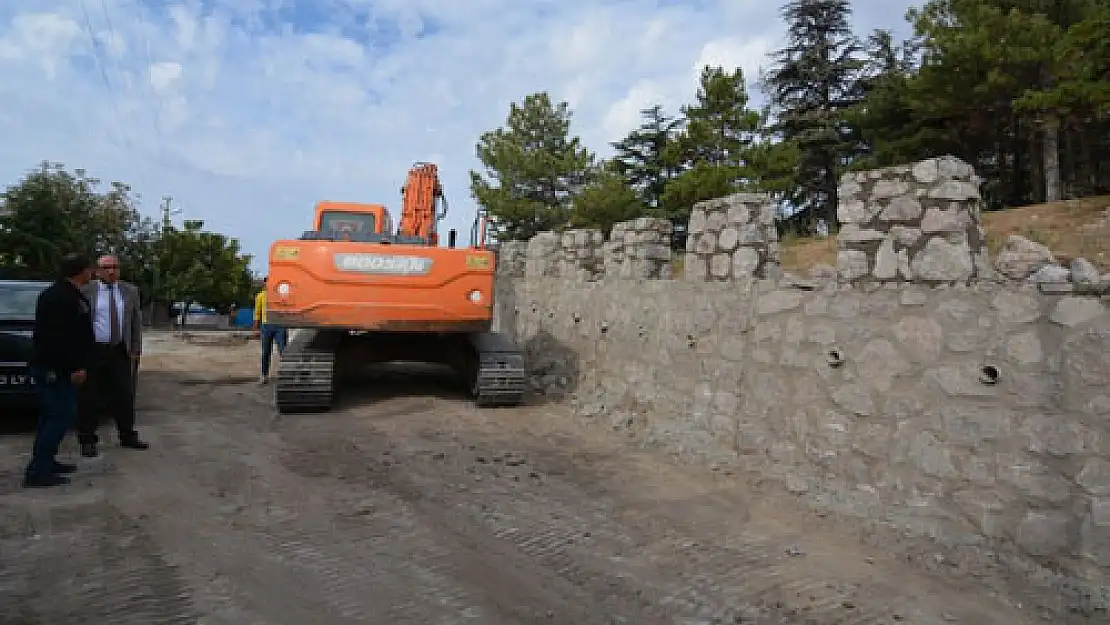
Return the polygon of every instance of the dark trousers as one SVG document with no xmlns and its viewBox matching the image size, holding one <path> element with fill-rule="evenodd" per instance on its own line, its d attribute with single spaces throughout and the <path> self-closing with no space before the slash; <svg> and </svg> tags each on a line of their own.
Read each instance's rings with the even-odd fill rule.
<svg viewBox="0 0 1110 625">
<path fill-rule="evenodd" d="M 31 371 L 40 393 L 40 405 L 38 423 L 30 462 L 26 468 L 27 476 L 47 476 L 54 472 L 56 457 L 60 444 L 66 433 L 73 425 L 78 413 L 77 390 L 69 379 L 56 376 L 43 367 L 35 366 Z"/>
<path fill-rule="evenodd" d="M 276 343 L 280 355 L 283 354 L 287 341 L 287 332 L 285 327 L 268 324 L 262 324 L 260 328 L 260 342 L 262 351 L 261 358 L 261 371 L 262 375 L 269 375 L 273 348 Z"/>
<path fill-rule="evenodd" d="M 81 394 L 81 405 L 77 422 L 78 440 L 81 444 L 100 442 L 97 434 L 98 420 L 108 414 L 114 420 L 121 441 L 136 439 L 134 403 L 134 369 L 133 362 L 122 344 L 110 345 L 97 343 L 88 369 L 88 378 Z"/>
</svg>

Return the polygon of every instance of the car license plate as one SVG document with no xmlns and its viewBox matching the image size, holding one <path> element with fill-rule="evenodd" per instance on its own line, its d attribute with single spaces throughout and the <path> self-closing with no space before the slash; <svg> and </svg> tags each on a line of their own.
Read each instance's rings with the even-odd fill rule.
<svg viewBox="0 0 1110 625">
<path fill-rule="evenodd" d="M 35 383 L 33 376 L 29 374 L 0 374 L 0 387 L 14 387 L 34 385 Z"/>
</svg>

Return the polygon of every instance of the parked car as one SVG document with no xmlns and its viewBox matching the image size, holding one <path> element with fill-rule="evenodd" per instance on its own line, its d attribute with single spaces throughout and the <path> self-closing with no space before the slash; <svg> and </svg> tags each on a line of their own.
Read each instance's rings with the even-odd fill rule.
<svg viewBox="0 0 1110 625">
<path fill-rule="evenodd" d="M 183 303 L 178 303 L 174 305 L 174 325 L 180 328 L 184 324 L 185 327 L 196 328 L 217 328 L 226 327 L 228 323 L 228 316 L 220 314 L 214 309 L 196 304 L 191 304 L 188 309 L 187 315 L 182 316 Z"/>
<path fill-rule="evenodd" d="M 36 403 L 37 395 L 29 364 L 32 353 L 32 339 L 38 295 L 52 283 L 45 281 L 0 280 L 0 410 L 30 406 Z"/>
</svg>

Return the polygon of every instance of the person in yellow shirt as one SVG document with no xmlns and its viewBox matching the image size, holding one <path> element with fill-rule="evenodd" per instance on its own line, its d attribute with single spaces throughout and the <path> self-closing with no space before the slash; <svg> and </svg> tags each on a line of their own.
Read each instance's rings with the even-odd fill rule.
<svg viewBox="0 0 1110 625">
<path fill-rule="evenodd" d="M 287 340 L 287 334 L 285 328 L 267 323 L 266 312 L 266 299 L 268 276 L 263 279 L 263 289 L 255 296 L 254 311 L 254 318 L 255 334 L 260 340 L 262 352 L 261 357 L 261 370 L 260 383 L 265 384 L 269 382 L 269 373 L 273 348 L 276 342 L 279 354 L 283 355 Z"/>
</svg>

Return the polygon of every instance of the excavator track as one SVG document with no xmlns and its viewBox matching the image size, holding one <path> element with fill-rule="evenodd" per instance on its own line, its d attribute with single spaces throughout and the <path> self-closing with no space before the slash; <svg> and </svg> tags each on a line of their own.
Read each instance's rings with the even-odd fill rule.
<svg viewBox="0 0 1110 625">
<path fill-rule="evenodd" d="M 481 407 L 504 407 L 520 405 L 523 401 L 527 387 L 527 378 L 523 354 L 519 348 L 504 335 L 493 332 L 471 335 L 470 340 L 477 359 L 477 367 L 472 381 L 471 392 L 476 404 Z"/>
<path fill-rule="evenodd" d="M 279 363 L 275 393 L 275 404 L 280 414 L 329 411 L 334 401 L 336 380 L 335 371 L 337 347 L 344 333 L 339 332 L 300 330 L 289 342 Z M 470 394 L 478 407 L 508 407 L 523 404 L 527 388 L 527 378 L 523 352 L 505 336 L 494 332 L 469 335 L 468 339 L 473 351 L 475 361 L 469 375 Z"/>
<path fill-rule="evenodd" d="M 282 413 L 325 411 L 331 408 L 334 395 L 335 378 L 334 374 L 336 347 L 339 337 L 329 332 L 322 333 L 301 329 L 289 342 L 279 363 L 275 397 L 276 408 Z"/>
</svg>

